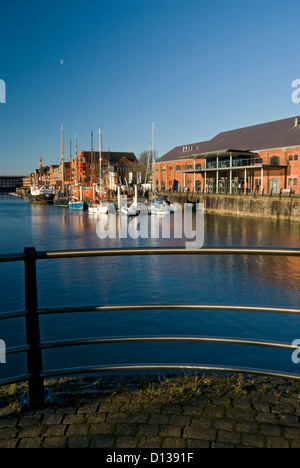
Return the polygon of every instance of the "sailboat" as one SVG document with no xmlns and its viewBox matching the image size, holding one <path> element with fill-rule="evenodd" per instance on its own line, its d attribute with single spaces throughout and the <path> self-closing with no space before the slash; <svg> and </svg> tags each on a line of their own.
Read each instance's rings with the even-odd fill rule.
<svg viewBox="0 0 300 468">
<path fill-rule="evenodd" d="M 86 201 L 86 194 L 83 189 L 82 185 L 79 185 L 78 166 L 77 141 L 77 138 L 75 134 L 75 148 L 76 168 L 76 172 L 77 188 L 75 188 L 75 184 L 74 183 L 74 188 L 72 190 L 72 197 L 69 202 L 69 209 L 73 210 L 82 211 L 86 210 L 88 208 L 88 204 Z"/>
<path fill-rule="evenodd" d="M 101 128 L 99 128 L 99 187 L 98 191 L 99 195 L 93 199 L 91 204 L 89 205 L 88 209 L 89 213 L 96 214 L 108 214 L 109 210 L 109 207 L 110 203 L 102 200 L 102 197 L 105 192 L 103 191 L 102 182 L 102 145 Z"/>
<path fill-rule="evenodd" d="M 53 203 L 55 206 L 60 207 L 68 208 L 69 202 L 69 198 L 65 196 L 64 191 L 65 180 L 64 179 L 64 160 L 63 139 L 63 128 L 61 124 L 61 149 L 62 155 L 61 159 L 62 173 L 62 189 L 61 193 L 60 190 L 55 198 L 54 197 Z M 70 172 L 71 170 L 71 162 L 70 164 Z"/>
<path fill-rule="evenodd" d="M 120 211 L 122 213 L 126 215 L 127 216 L 137 216 L 140 214 L 140 210 L 138 208 L 138 200 L 137 185 L 135 185 L 135 193 L 134 200 L 130 202 L 129 202 L 125 205 L 121 206 Z"/>
</svg>

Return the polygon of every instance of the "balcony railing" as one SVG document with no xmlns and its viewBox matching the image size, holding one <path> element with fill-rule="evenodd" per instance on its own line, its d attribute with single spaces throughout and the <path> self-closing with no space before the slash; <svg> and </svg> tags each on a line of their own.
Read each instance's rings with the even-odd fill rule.
<svg viewBox="0 0 300 468">
<path fill-rule="evenodd" d="M 232 159 L 232 163 L 230 165 L 230 160 L 224 160 L 220 159 L 217 164 L 217 161 L 211 161 L 207 160 L 206 163 L 206 169 L 216 169 L 229 168 L 248 167 L 252 167 L 256 165 L 260 165 L 264 163 L 262 158 L 248 159 L 250 158 L 246 159 Z"/>
<path fill-rule="evenodd" d="M 26 344 L 14 347 L 6 350 L 7 355 L 27 353 L 27 374 L 6 379 L 0 381 L 1 386 L 28 380 L 29 406 L 33 408 L 42 407 L 45 403 L 45 397 L 44 380 L 51 377 L 90 373 L 151 370 L 204 371 L 211 371 L 227 373 L 240 373 L 283 377 L 291 379 L 300 380 L 300 375 L 287 372 L 253 368 L 234 367 L 217 365 L 211 366 L 201 364 L 195 365 L 176 363 L 157 364 L 153 363 L 146 364 L 106 365 L 67 368 L 44 370 L 42 352 L 47 349 L 62 348 L 70 346 L 77 346 L 114 343 L 134 343 L 138 344 L 144 342 L 178 342 L 217 343 L 275 348 L 293 351 L 298 348 L 291 343 L 211 336 L 133 336 L 105 338 L 81 339 L 47 342 L 41 341 L 39 320 L 41 316 L 60 314 L 91 312 L 97 313 L 105 311 L 128 311 L 137 310 L 141 311 L 152 310 L 191 310 L 206 311 L 211 310 L 249 312 L 257 312 L 271 314 L 288 314 L 296 316 L 300 315 L 300 309 L 295 308 L 251 306 L 224 304 L 172 304 L 106 305 L 70 307 L 61 307 L 38 309 L 36 262 L 46 260 L 87 257 L 167 255 L 196 255 L 281 256 L 300 257 L 300 249 L 207 248 L 198 249 L 170 248 L 104 249 L 40 252 L 36 252 L 35 248 L 26 248 L 23 254 L 0 255 L 0 263 L 15 262 L 24 262 L 25 268 L 25 310 L 0 314 L 0 320 L 10 320 L 16 318 L 24 318 L 26 323 Z"/>
</svg>

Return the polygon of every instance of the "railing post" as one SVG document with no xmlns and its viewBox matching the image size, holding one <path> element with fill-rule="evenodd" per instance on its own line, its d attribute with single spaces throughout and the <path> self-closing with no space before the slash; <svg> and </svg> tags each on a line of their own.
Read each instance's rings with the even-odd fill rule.
<svg viewBox="0 0 300 468">
<path fill-rule="evenodd" d="M 38 311 L 37 281 L 36 274 L 36 248 L 25 248 L 24 251 L 25 273 L 25 306 L 27 311 L 26 324 L 26 340 L 30 348 L 27 354 L 28 373 L 30 374 L 29 385 L 29 406 L 32 408 L 37 408 L 44 405 L 44 383 L 41 374 L 43 369 L 42 362 L 42 355 L 40 347 L 39 349 L 40 339 L 40 331 Z"/>
</svg>

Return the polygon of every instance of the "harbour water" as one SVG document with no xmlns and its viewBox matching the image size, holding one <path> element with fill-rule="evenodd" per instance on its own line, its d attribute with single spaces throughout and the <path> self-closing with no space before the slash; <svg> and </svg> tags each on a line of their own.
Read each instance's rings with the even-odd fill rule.
<svg viewBox="0 0 300 468">
<path fill-rule="evenodd" d="M 139 257 L 122 257 L 89 258 L 39 261 L 37 265 L 39 307 L 122 304 L 176 304 L 233 304 L 299 308 L 300 288 L 300 259 L 285 257 L 189 256 Z M 290 342 L 300 338 L 300 317 L 289 315 L 275 315 L 251 312 L 205 311 L 183 310 L 185 311 L 135 311 L 53 315 L 41 318 L 41 340 L 49 341 L 92 337 L 173 335 L 192 336 L 198 335 Z M 44 352 L 44 370 L 105 364 L 180 363 L 253 367 L 300 373 L 300 365 L 292 363 L 291 352 L 258 347 L 197 343 L 134 343 L 69 347 Z M 77 212 L 49 205 L 32 205 L 25 200 L 1 196 L 0 201 L 0 254 L 23 252 L 24 247 L 34 247 L 38 250 L 58 250 L 127 247 L 183 246 L 187 239 L 141 239 L 99 238 L 95 229 L 100 218 L 87 212 Z M 205 247 L 299 247 L 300 224 L 287 222 L 205 214 L 204 222 Z M 0 313 L 24 309 L 24 265 L 20 263 L 0 264 L 1 292 Z M 0 322 L 0 338 L 10 347 L 25 344 L 25 323 L 23 318 Z M 26 360 L 24 355 L 9 355 L 6 364 L 0 364 L 0 379 L 26 373 Z"/>
</svg>

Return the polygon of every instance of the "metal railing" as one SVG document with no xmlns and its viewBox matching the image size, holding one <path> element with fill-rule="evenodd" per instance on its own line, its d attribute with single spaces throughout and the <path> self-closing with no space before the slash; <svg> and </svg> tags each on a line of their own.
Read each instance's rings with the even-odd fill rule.
<svg viewBox="0 0 300 468">
<path fill-rule="evenodd" d="M 213 186 L 207 186 L 206 189 L 202 186 L 201 187 L 183 188 L 170 187 L 156 191 L 157 195 L 168 196 L 175 194 L 184 194 L 182 195 L 195 194 L 218 195 L 243 196 L 245 195 L 245 189 L 242 187 L 232 187 L 232 194 L 229 187 L 219 187 L 218 192 L 216 191 L 216 187 L 212 185 Z M 260 186 L 259 189 L 255 188 L 246 188 L 246 196 L 259 197 L 276 197 L 281 199 L 290 198 L 295 199 L 299 199 L 300 195 L 295 193 L 294 189 L 282 189 L 277 193 L 272 189 L 269 191 L 264 188 L 262 191 Z"/>
<path fill-rule="evenodd" d="M 205 169 L 216 169 L 227 168 L 246 167 L 252 167 L 256 165 L 260 165 L 264 163 L 262 158 L 254 158 L 250 159 L 236 158 L 238 159 L 233 158 L 231 164 L 229 159 L 223 160 L 225 159 L 221 159 L 217 162 L 218 161 L 206 161 L 206 165 Z"/>
<path fill-rule="evenodd" d="M 120 305 L 61 307 L 38 309 L 36 262 L 42 260 L 88 257 L 166 255 L 228 255 L 257 256 L 279 256 L 300 257 L 300 249 L 246 248 L 203 248 L 199 249 L 169 248 L 106 249 L 38 252 L 33 248 L 26 248 L 23 254 L 0 255 L 0 263 L 13 262 L 25 262 L 25 311 L 19 311 L 0 314 L 0 321 L 23 317 L 26 321 L 26 345 L 6 349 L 6 355 L 22 353 L 27 353 L 27 374 L 0 381 L 0 385 L 5 385 L 28 381 L 29 404 L 31 408 L 42 407 L 45 403 L 44 380 L 51 377 L 91 373 L 149 370 L 173 370 L 210 371 L 272 376 L 300 380 L 300 375 L 264 369 L 236 367 L 178 364 L 143 364 L 109 365 L 77 367 L 43 371 L 42 350 L 72 346 L 77 346 L 114 343 L 175 342 L 217 343 L 266 347 L 293 351 L 299 348 L 292 344 L 280 342 L 209 336 L 136 336 L 84 339 L 77 339 L 48 342 L 41 342 L 39 317 L 48 315 L 72 313 L 113 311 L 180 310 L 211 310 L 300 315 L 300 309 L 266 307 L 223 304 L 216 305 L 208 304 L 164 304 Z"/>
</svg>

